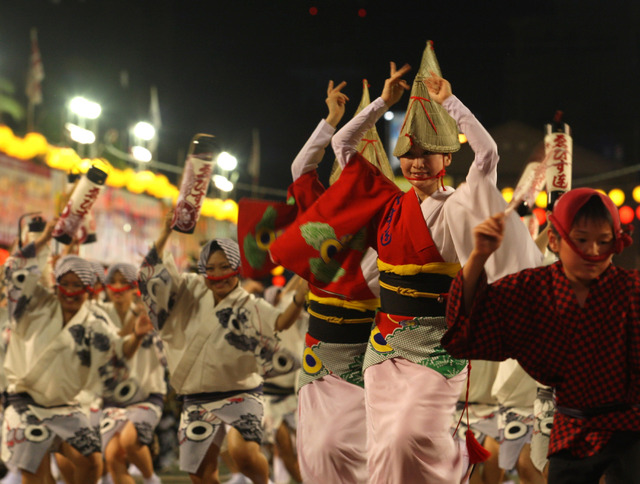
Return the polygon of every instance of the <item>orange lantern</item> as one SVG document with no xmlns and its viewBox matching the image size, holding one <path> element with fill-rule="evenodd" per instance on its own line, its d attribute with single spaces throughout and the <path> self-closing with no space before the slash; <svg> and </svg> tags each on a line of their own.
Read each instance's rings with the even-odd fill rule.
<svg viewBox="0 0 640 484">
<path fill-rule="evenodd" d="M 625 205 L 619 208 L 619 212 L 620 220 L 622 224 L 628 224 L 632 222 L 635 216 L 634 211 L 631 207 Z"/>
<path fill-rule="evenodd" d="M 272 285 L 279 287 L 284 287 L 286 283 L 286 279 L 283 275 L 279 275 L 277 276 L 273 276 L 272 279 Z"/>
<path fill-rule="evenodd" d="M 533 209 L 533 213 L 536 217 L 538 221 L 538 223 L 541 227 L 546 221 L 546 211 L 543 209 L 538 207 Z"/>
</svg>

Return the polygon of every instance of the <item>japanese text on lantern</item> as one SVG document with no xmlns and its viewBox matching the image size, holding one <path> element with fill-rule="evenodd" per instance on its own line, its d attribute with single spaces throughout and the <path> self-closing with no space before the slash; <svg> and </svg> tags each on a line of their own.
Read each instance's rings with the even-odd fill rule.
<svg viewBox="0 0 640 484">
<path fill-rule="evenodd" d="M 553 139 L 551 150 L 553 151 L 552 166 L 556 167 L 557 174 L 553 176 L 552 184 L 551 188 L 566 189 L 568 188 L 568 180 L 567 175 L 565 172 L 565 166 L 569 165 L 568 159 L 569 155 L 569 147 L 567 137 L 563 134 L 557 134 Z"/>
</svg>

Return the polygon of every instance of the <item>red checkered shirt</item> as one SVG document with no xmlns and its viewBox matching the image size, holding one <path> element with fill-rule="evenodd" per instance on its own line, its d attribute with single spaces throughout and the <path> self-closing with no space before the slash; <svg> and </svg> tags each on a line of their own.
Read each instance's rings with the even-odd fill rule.
<svg viewBox="0 0 640 484">
<path fill-rule="evenodd" d="M 592 284 L 585 305 L 581 308 L 559 261 L 550 266 L 524 270 L 487 285 L 485 276 L 480 282 L 470 315 L 465 314 L 462 296 L 462 270 L 451 287 L 447 313 L 448 330 L 442 340 L 443 345 L 453 357 L 499 361 L 514 357 L 530 375 L 541 383 L 555 387 L 557 406 L 587 411 L 613 404 L 630 404 L 627 410 L 612 411 L 595 416 L 576 418 L 556 411 L 548 455 L 567 449 L 578 458 L 597 454 L 616 431 L 640 431 L 640 320 L 640 277 L 638 271 L 623 270 L 612 265 Z"/>
</svg>

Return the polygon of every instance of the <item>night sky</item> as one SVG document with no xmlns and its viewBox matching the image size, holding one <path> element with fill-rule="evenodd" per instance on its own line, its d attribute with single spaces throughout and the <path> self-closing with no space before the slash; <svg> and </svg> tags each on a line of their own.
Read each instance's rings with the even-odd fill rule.
<svg viewBox="0 0 640 484">
<path fill-rule="evenodd" d="M 562 1 L 513 2 L 314 0 L 229 1 L 165 0 L 1 0 L 0 5 L 0 76 L 13 81 L 17 99 L 26 103 L 24 84 L 28 64 L 30 27 L 37 27 L 45 77 L 43 84 L 44 103 L 37 110 L 37 126 L 53 144 L 61 141 L 61 124 L 65 103 L 74 95 L 83 94 L 104 106 L 99 128 L 124 131 L 129 123 L 148 117 L 150 86 L 157 85 L 162 119 L 158 159 L 165 163 L 180 164 L 193 134 L 200 132 L 216 134 L 222 147 L 239 158 L 240 182 L 250 183 L 245 169 L 250 158 L 252 129 L 259 129 L 261 141 L 261 185 L 285 189 L 290 179 L 289 165 L 326 110 L 324 101 L 328 79 L 346 80 L 350 100 L 344 120 L 351 119 L 361 96 L 361 79 L 369 79 L 372 100 L 380 94 L 390 60 L 417 68 L 427 39 L 432 39 L 445 78 L 452 82 L 453 90 L 489 130 L 513 120 L 541 130 L 557 109 L 562 109 L 574 132 L 574 142 L 616 162 L 629 165 L 639 163 L 640 147 L 639 95 L 640 9 L 638 2 Z M 24 132 L 24 123 L 13 123 L 15 132 Z M 323 169 L 327 174 L 332 161 L 325 161 Z M 317 7 L 317 15 L 310 15 L 310 7 Z M 407 96 L 397 107 L 406 108 Z"/>
</svg>

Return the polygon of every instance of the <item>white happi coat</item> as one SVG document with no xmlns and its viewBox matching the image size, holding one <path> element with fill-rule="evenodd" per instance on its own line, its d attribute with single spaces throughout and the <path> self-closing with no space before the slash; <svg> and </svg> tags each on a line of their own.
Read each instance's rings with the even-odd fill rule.
<svg viewBox="0 0 640 484">
<path fill-rule="evenodd" d="M 258 361 L 265 344 L 273 349 L 275 321 L 281 312 L 262 299 L 254 297 L 239 286 L 216 305 L 211 290 L 207 288 L 203 276 L 195 274 L 179 274 L 170 253 L 162 261 L 153 247 L 140 270 L 141 291 L 150 316 L 157 328 L 164 344 L 170 376 L 170 383 L 178 394 L 186 395 L 200 393 L 251 390 L 261 385 L 263 369 Z"/>
<path fill-rule="evenodd" d="M 46 407 L 73 404 L 79 392 L 86 388 L 98 388 L 99 382 L 98 368 L 108 363 L 114 357 L 123 358 L 123 340 L 116 334 L 103 311 L 87 302 L 83 305 L 71 320 L 64 326 L 61 307 L 58 298 L 37 281 L 40 275 L 36 259 L 18 256 L 10 258 L 6 265 L 6 274 L 9 281 L 9 290 L 12 331 L 4 362 L 8 393 L 28 393 L 37 404 Z"/>
<path fill-rule="evenodd" d="M 158 334 L 154 331 L 146 335 L 137 351 L 131 358 L 127 360 L 127 365 L 129 369 L 129 378 L 134 379 L 140 392 L 138 396 L 144 399 L 153 393 L 166 395 L 165 368 L 163 361 L 165 358 L 163 347 Z M 113 303 L 107 302 L 98 304 L 107 314 L 112 322 L 120 329 L 124 326 Z M 127 311 L 126 320 L 136 317 L 133 310 L 133 306 Z"/>
</svg>

